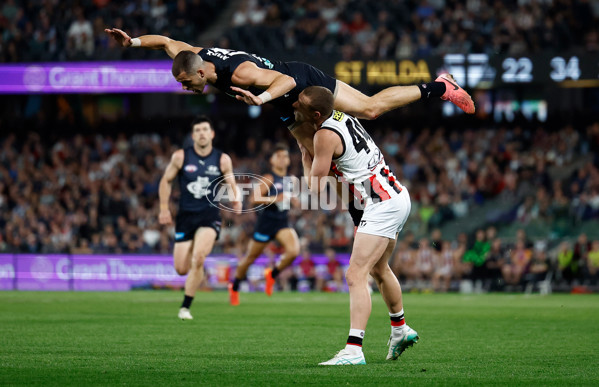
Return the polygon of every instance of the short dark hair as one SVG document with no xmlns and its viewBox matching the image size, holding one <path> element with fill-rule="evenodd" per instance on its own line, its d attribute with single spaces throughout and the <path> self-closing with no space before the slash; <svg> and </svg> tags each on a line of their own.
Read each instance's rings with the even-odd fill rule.
<svg viewBox="0 0 599 387">
<path fill-rule="evenodd" d="M 272 150 L 271 155 L 271 156 L 280 151 L 285 151 L 289 152 L 289 147 L 284 143 L 280 142 L 276 144 L 275 144 Z"/>
<path fill-rule="evenodd" d="M 309 107 L 314 111 L 320 112 L 323 117 L 327 117 L 331 115 L 333 110 L 334 102 L 334 97 L 332 92 L 328 89 L 324 87 L 320 86 L 310 86 L 303 90 L 303 94 L 309 99 Z"/>
<path fill-rule="evenodd" d="M 192 121 L 191 126 L 192 132 L 195 125 L 200 124 L 206 122 L 208 123 L 212 131 L 213 130 L 214 132 L 214 126 L 212 120 L 208 117 L 204 115 L 202 115 L 197 117 Z"/>
<path fill-rule="evenodd" d="M 172 69 L 172 73 L 174 77 L 176 77 L 183 72 L 189 75 L 196 72 L 198 67 L 202 65 L 203 61 L 201 57 L 197 54 L 189 50 L 185 50 L 178 53 L 173 60 Z"/>
</svg>

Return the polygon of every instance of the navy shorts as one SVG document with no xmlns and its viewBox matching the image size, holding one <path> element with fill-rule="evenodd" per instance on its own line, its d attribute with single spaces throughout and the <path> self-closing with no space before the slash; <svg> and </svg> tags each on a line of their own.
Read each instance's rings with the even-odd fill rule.
<svg viewBox="0 0 599 387">
<path fill-rule="evenodd" d="M 289 94 L 289 98 L 280 98 L 273 101 L 278 110 L 280 111 L 281 119 L 289 127 L 295 123 L 292 104 L 296 101 L 301 91 L 310 86 L 321 86 L 327 88 L 335 95 L 336 89 L 336 79 L 326 74 L 320 70 L 306 63 L 300 62 L 285 62 L 287 69 L 286 73 L 294 78 L 296 86 Z M 281 100 L 280 103 L 276 100 Z"/>
<path fill-rule="evenodd" d="M 253 239 L 258 242 L 268 242 L 273 239 L 274 239 L 276 235 L 281 229 L 290 228 L 288 221 L 288 219 L 278 219 L 264 216 L 260 216 L 257 221 L 254 231 L 253 235 Z"/>
<path fill-rule="evenodd" d="M 181 211 L 176 215 L 175 228 L 175 243 L 193 240 L 196 230 L 202 227 L 208 227 L 212 228 L 216 231 L 217 235 L 216 239 L 218 240 L 221 228 L 221 220 L 220 213 L 208 212 L 187 212 Z"/>
</svg>

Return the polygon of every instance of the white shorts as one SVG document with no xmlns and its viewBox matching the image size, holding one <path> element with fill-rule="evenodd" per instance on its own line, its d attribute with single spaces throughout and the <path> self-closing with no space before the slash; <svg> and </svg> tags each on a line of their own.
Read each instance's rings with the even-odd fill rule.
<svg viewBox="0 0 599 387">
<path fill-rule="evenodd" d="M 401 193 L 397 196 L 384 201 L 367 205 L 362 216 L 357 232 L 385 237 L 392 239 L 396 238 L 397 233 L 401 231 L 408 218 L 411 208 L 411 203 L 408 190 L 403 186 Z"/>
</svg>

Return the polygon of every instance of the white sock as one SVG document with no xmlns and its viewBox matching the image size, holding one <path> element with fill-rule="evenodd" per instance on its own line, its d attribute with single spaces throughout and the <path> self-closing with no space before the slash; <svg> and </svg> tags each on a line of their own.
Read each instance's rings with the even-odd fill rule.
<svg viewBox="0 0 599 387">
<path fill-rule="evenodd" d="M 365 330 L 355 329 L 350 329 L 349 333 L 350 339 L 353 337 L 358 338 L 360 342 L 360 345 L 350 344 L 346 344 L 346 345 L 345 349 L 351 353 L 356 354 L 360 353 L 362 352 L 362 348 L 361 343 L 363 339 L 365 334 Z"/>
<path fill-rule="evenodd" d="M 357 337 L 364 340 L 365 330 L 354 329 L 350 329 L 349 334 L 349 336 L 353 336 Z"/>
<path fill-rule="evenodd" d="M 403 318 L 404 320 L 404 324 L 400 326 L 391 326 L 392 333 L 395 332 L 399 332 L 403 330 L 407 325 L 405 324 L 404 309 L 402 308 L 400 312 L 394 313 L 389 312 L 390 319 L 391 318 Z"/>
</svg>

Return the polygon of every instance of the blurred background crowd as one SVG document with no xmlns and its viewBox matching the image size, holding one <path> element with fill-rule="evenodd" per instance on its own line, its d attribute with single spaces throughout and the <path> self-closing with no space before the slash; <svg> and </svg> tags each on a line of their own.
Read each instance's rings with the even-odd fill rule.
<svg viewBox="0 0 599 387">
<path fill-rule="evenodd" d="M 394 264 L 397 272 L 410 281 L 429 281 L 426 286 L 447 290 L 450 283 L 441 281 L 469 276 L 486 279 L 491 272 L 513 285 L 520 283 L 537 256 L 548 265 L 545 271 L 561 262 L 559 256 L 566 251 L 579 251 L 572 259 L 578 268 L 567 280 L 591 278 L 587 263 L 599 264 L 587 257 L 599 239 L 596 226 L 599 219 L 599 170 L 592 156 L 599 154 L 599 122 L 577 132 L 570 125 L 550 134 L 540 127 L 530 131 L 519 126 L 447 132 L 442 128 L 398 131 L 377 129 L 372 134 L 399 180 L 409 188 L 413 202 L 412 211 Z M 172 152 L 180 146 L 170 136 L 157 134 L 77 135 L 48 143 L 35 132 L 20 138 L 14 134 L 0 138 L 0 252 L 41 253 L 96 253 L 171 254 L 173 228 L 158 226 L 158 183 Z M 291 223 L 301 238 L 303 255 L 326 252 L 347 253 L 351 251 L 353 225 L 348 214 L 338 206 L 333 211 L 293 209 L 290 214 Z M 256 213 L 248 213 L 238 216 L 223 211 L 224 227 L 213 252 L 243 255 L 255 224 Z M 272 141 L 249 138 L 246 143 L 247 154 L 230 153 L 236 172 L 267 173 Z M 293 175 L 301 176 L 301 156 L 289 138 Z M 568 241 L 590 232 L 588 245 L 583 252 Z M 508 265 L 517 265 L 515 279 L 505 279 Z M 527 231 L 535 236 L 535 243 L 521 236 Z M 175 212 L 178 193 L 175 189 L 172 208 Z M 489 261 L 501 267 L 485 268 Z M 270 253 L 277 253 L 277 245 L 272 245 Z M 478 219 L 475 213 L 483 211 L 484 216 Z M 492 230 L 481 231 L 492 224 Z"/>
<path fill-rule="evenodd" d="M 243 49 L 265 55 L 298 57 L 304 55 L 340 54 L 346 59 L 359 58 L 393 59 L 418 58 L 449 53 L 492 53 L 515 55 L 545 51 L 559 52 L 572 49 L 580 53 L 599 51 L 599 2 L 587 0 L 511 0 L 507 1 L 473 0 L 462 1 L 454 0 L 392 0 L 381 2 L 362 0 L 252 0 L 244 1 L 222 0 L 132 0 L 122 1 L 100 0 L 73 1 L 45 0 L 6 0 L 0 8 L 0 62 L 84 60 L 109 60 L 130 58 L 130 52 L 111 49 L 116 46 L 102 31 L 108 26 L 124 29 L 134 36 L 152 33 L 165 35 L 201 46 L 214 45 L 225 48 Z M 145 57 L 159 57 L 159 53 L 145 52 Z M 212 33 L 206 38 L 205 32 L 210 29 Z"/>
</svg>

